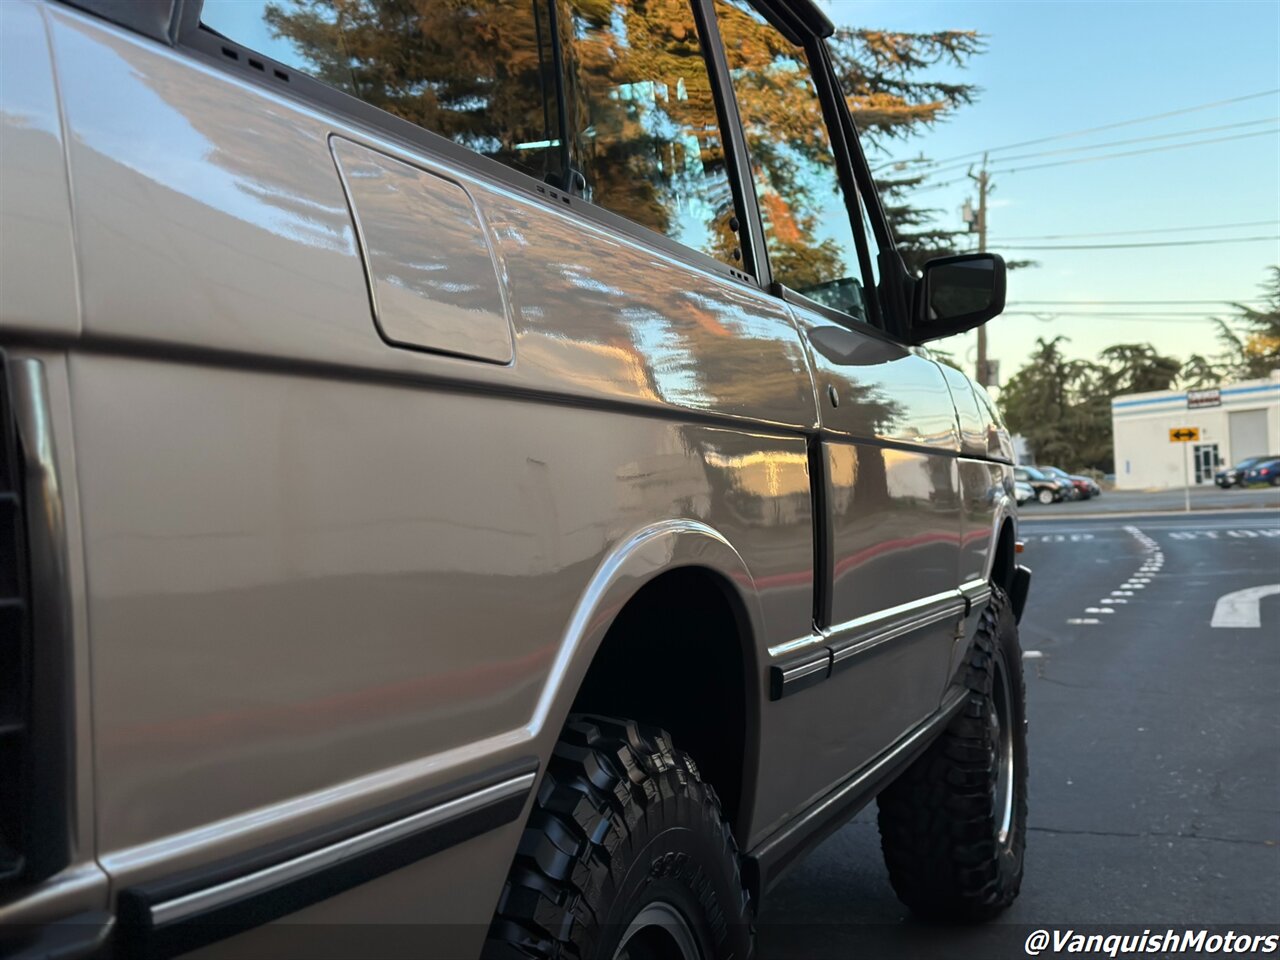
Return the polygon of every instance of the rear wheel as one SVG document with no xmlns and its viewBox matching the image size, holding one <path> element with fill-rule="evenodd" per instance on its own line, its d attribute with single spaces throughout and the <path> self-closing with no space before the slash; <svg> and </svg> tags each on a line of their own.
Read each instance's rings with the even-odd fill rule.
<svg viewBox="0 0 1280 960">
<path fill-rule="evenodd" d="M 1042 504 L 1048 505 L 1055 501 L 1054 494 L 1049 489 L 1043 489 L 1038 492 L 1037 497 L 1038 501 Z"/>
<path fill-rule="evenodd" d="M 712 787 L 702 781 L 692 757 L 675 748 L 665 731 L 624 720 L 577 714 L 570 718 L 554 751 L 492 923 L 483 956 L 490 958 L 571 958 L 585 960 L 744 960 L 752 955 L 754 938 L 748 896 L 740 879 L 737 848 Z"/>
<path fill-rule="evenodd" d="M 1027 763 L 1025 701 L 1017 627 L 1007 595 L 995 586 L 966 665 L 964 681 L 970 692 L 963 708 L 936 742 L 879 796 L 879 828 L 891 882 L 900 899 L 917 914 L 933 919 L 969 921 L 988 919 L 1010 905 L 1020 892 L 1025 844 Z"/>
</svg>

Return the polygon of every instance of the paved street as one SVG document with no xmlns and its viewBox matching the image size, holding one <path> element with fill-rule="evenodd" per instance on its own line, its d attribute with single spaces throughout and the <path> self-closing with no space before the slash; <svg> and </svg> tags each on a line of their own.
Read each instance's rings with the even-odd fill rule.
<svg viewBox="0 0 1280 960">
<path fill-rule="evenodd" d="M 953 957 L 1023 956 L 1021 936 L 1035 927 L 1099 927 L 1106 924 L 1171 925 L 1280 923 L 1280 594 L 1245 596 L 1220 608 L 1220 619 L 1248 619 L 1257 604 L 1261 627 L 1211 627 L 1221 595 L 1280 582 L 1280 512 L 1216 512 L 1137 519 L 1078 520 L 1065 516 L 1023 522 L 1024 560 L 1036 573 L 1022 629 L 1030 721 L 1030 823 L 1022 897 L 1000 922 L 1018 927 L 1000 940 L 989 927 L 942 931 L 911 922 L 892 893 L 881 859 L 872 806 L 812 854 L 773 890 L 761 919 L 762 957 L 849 957 L 872 934 L 876 948 L 862 955 Z"/>
</svg>

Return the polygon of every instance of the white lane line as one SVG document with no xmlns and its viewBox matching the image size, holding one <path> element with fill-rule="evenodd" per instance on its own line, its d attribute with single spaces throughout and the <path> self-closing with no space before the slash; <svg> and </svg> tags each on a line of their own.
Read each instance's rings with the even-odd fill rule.
<svg viewBox="0 0 1280 960">
<path fill-rule="evenodd" d="M 1023 659 L 1038 659 L 1043 658 L 1043 654 L 1041 651 L 1033 650 L 1023 651 Z"/>
<path fill-rule="evenodd" d="M 1111 592 L 1113 597 L 1130 597 L 1134 595 L 1132 591 L 1126 590 L 1120 589 L 1122 590 L 1114 590 Z"/>
<path fill-rule="evenodd" d="M 1259 628 L 1261 624 L 1260 604 L 1264 597 L 1280 593 L 1280 583 L 1249 588 L 1222 595 L 1216 602 L 1211 626 L 1217 628 Z"/>
<path fill-rule="evenodd" d="M 1098 603 L 1112 604 L 1110 605 L 1122 604 L 1126 604 L 1130 601 L 1122 597 L 1102 598 Z"/>
<path fill-rule="evenodd" d="M 1095 618 L 1069 618 L 1067 621 L 1068 624 L 1099 624 L 1101 621 Z"/>
<path fill-rule="evenodd" d="M 1087 607 L 1085 610 L 1086 613 L 1095 614 L 1114 614 L 1115 610 L 1108 607 Z"/>
</svg>

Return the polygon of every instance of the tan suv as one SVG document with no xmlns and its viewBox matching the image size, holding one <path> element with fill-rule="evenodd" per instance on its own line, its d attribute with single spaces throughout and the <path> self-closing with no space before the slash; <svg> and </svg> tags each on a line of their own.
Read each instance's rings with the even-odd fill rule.
<svg viewBox="0 0 1280 960">
<path fill-rule="evenodd" d="M 810 0 L 10 0 L 0 4 L 0 340 L 4 353 L 0 459 L 0 951 L 23 956 L 301 956 L 748 957 L 757 904 L 784 869 L 875 796 L 891 880 L 905 903 L 924 916 L 987 917 L 1019 892 L 1026 813 L 1023 688 L 1016 627 L 1030 578 L 1018 564 L 1009 439 L 985 392 L 918 344 L 981 324 L 1004 306 L 1004 264 L 992 254 L 948 258 L 911 277 L 895 250 L 824 41 L 833 28 Z"/>
</svg>

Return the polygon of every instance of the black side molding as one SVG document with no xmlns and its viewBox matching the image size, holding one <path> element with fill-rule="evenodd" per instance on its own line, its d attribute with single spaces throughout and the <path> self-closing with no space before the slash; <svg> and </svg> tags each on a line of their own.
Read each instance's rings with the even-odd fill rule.
<svg viewBox="0 0 1280 960">
<path fill-rule="evenodd" d="M 124 889 L 119 896 L 117 934 L 113 944 L 122 958 L 151 958 L 175 956 L 275 920 L 515 820 L 525 806 L 539 767 L 536 758 L 524 758 L 439 788 L 430 790 L 308 833 L 190 871 Z"/>
<path fill-rule="evenodd" d="M 1027 600 L 1032 572 L 1029 568 L 1023 565 L 1017 565 L 1014 570 L 1013 578 L 1010 587 L 1010 598 L 1016 622 L 1020 622 Z"/>
</svg>

